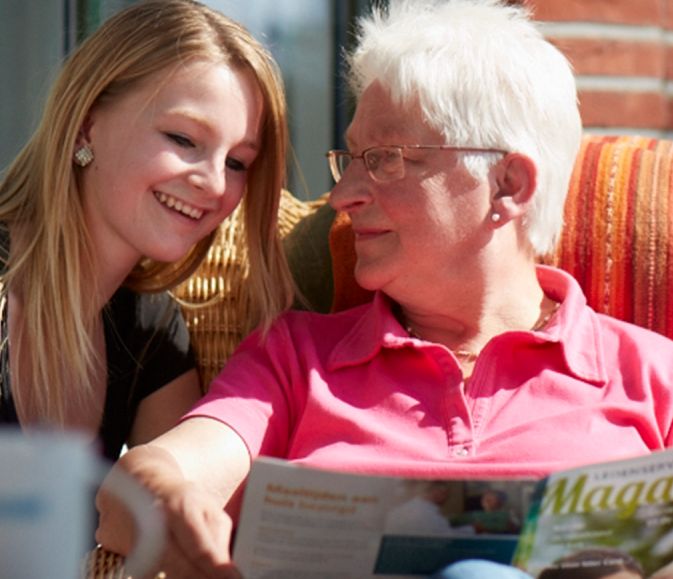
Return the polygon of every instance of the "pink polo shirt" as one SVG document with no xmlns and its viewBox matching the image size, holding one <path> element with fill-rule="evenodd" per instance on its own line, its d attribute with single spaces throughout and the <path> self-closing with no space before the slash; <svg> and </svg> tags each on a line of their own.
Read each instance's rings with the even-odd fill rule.
<svg viewBox="0 0 673 579">
<path fill-rule="evenodd" d="M 187 415 L 210 417 L 230 425 L 245 441 L 252 457 L 268 455 L 327 469 L 408 476 L 459 478 L 542 476 L 563 468 L 644 454 L 671 445 L 673 414 L 673 342 L 655 333 L 595 313 L 589 308 L 575 279 L 559 270 L 539 266 L 538 279 L 547 296 L 563 303 L 544 331 L 512 331 L 493 338 L 481 352 L 466 389 L 456 357 L 444 346 L 409 337 L 390 311 L 391 300 L 379 292 L 373 303 L 332 315 L 290 312 L 280 318 L 262 343 L 258 333 L 246 339 L 211 386 L 205 398 Z"/>
</svg>

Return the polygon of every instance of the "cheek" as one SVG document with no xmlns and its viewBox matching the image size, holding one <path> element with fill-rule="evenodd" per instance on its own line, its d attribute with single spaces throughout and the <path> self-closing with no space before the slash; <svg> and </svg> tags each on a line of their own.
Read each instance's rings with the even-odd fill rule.
<svg viewBox="0 0 673 579">
<path fill-rule="evenodd" d="M 446 185 L 448 187 L 453 191 L 460 194 L 466 192 L 470 192 L 479 186 L 480 182 L 468 172 L 466 168 L 462 167 L 458 168 L 451 172 L 450 176 L 447 176 Z"/>
<path fill-rule="evenodd" d="M 245 192 L 245 183 L 228 184 L 225 193 L 221 199 L 221 205 L 217 217 L 219 223 L 231 215 L 241 203 Z"/>
<path fill-rule="evenodd" d="M 107 155 L 99 154 L 97 158 L 98 163 L 95 167 L 96 178 L 100 187 L 106 190 L 114 190 L 118 192 L 129 193 L 151 180 L 156 172 L 156 162 L 151 159 L 146 159 L 142 156 L 125 154 L 124 152 L 117 151 L 115 155 Z"/>
</svg>

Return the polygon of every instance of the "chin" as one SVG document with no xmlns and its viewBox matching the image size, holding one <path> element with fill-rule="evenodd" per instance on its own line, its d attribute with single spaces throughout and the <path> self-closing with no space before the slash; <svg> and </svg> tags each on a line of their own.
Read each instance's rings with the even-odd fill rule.
<svg viewBox="0 0 673 579">
<path fill-rule="evenodd" d="M 174 250 L 170 250 L 165 247 L 157 250 L 145 253 L 145 257 L 158 262 L 170 263 L 179 261 L 186 255 L 193 246 L 176 248 Z"/>
<path fill-rule="evenodd" d="M 382 288 L 386 285 L 388 278 L 382 271 L 378 271 L 374 268 L 371 268 L 356 266 L 354 274 L 356 282 L 364 289 L 370 291 L 376 291 Z"/>
</svg>

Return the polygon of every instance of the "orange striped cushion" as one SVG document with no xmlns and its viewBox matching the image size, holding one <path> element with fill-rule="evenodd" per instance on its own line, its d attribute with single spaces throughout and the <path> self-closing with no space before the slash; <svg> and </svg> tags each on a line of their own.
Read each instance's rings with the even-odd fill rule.
<svg viewBox="0 0 673 579">
<path fill-rule="evenodd" d="M 565 269 L 576 278 L 585 292 L 589 304 L 597 311 L 653 330 L 673 338 L 673 307 L 667 306 L 668 288 L 673 288 L 673 268 L 670 264 L 673 250 L 673 219 L 669 207 L 673 202 L 673 141 L 640 137 L 586 135 L 583 139 L 571 180 L 565 208 L 565 224 L 557 251 L 543 262 Z M 330 246 L 332 253 L 335 289 L 332 311 L 338 311 L 361 304 L 373 296 L 358 286 L 352 273 L 355 260 L 352 231 L 347 215 L 338 215 L 330 232 Z"/>
<path fill-rule="evenodd" d="M 658 332 L 673 338 L 673 313 L 667 304 L 668 288 L 673 287 L 673 269 L 670 265 L 672 252 L 671 215 L 673 141 L 639 137 L 586 135 L 583 140 L 571 180 L 565 208 L 565 224 L 560 242 L 554 255 L 546 261 L 571 273 L 580 282 L 589 303 L 595 310 Z"/>
<path fill-rule="evenodd" d="M 337 212 L 329 232 L 329 242 L 332 259 L 332 267 L 334 283 L 334 293 L 331 311 L 337 312 L 357 306 L 372 300 L 374 293 L 364 289 L 355 281 L 354 270 L 356 262 L 356 256 L 354 246 L 354 234 L 349 216 L 344 212 Z"/>
</svg>

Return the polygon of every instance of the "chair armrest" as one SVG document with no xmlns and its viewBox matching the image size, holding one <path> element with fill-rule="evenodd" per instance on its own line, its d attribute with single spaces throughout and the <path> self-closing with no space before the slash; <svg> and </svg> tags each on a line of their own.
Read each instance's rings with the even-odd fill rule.
<svg viewBox="0 0 673 579">
<path fill-rule="evenodd" d="M 107 550 L 100 546 L 86 554 L 82 568 L 81 579 L 133 579 L 125 573 L 124 566 L 124 559 L 122 556 Z"/>
</svg>

